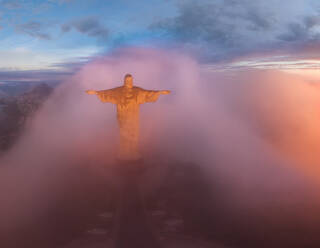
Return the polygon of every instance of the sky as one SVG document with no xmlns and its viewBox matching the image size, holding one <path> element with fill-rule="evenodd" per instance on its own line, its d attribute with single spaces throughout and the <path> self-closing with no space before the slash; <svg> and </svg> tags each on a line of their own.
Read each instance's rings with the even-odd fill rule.
<svg viewBox="0 0 320 248">
<path fill-rule="evenodd" d="M 22 81 L 59 80 L 73 72 L 89 61 L 124 46 L 136 46 L 155 47 L 177 50 L 194 55 L 202 65 L 213 70 L 275 69 L 308 75 L 315 80 L 319 76 L 320 20 L 320 2 L 316 0 L 196 0 L 142 0 L 138 1 L 116 0 L 0 0 L 0 81 Z"/>
</svg>

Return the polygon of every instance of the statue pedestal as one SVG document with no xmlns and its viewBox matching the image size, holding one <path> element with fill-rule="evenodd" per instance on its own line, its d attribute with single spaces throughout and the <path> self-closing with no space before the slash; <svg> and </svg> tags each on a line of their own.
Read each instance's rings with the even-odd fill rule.
<svg viewBox="0 0 320 248">
<path fill-rule="evenodd" d="M 118 182 L 117 203 L 117 208 L 115 218 L 114 241 L 114 248 L 159 248 L 160 246 L 147 220 L 147 215 L 143 198 L 140 188 L 140 183 L 142 179 L 142 176 L 146 168 L 142 159 L 134 161 L 123 161 L 119 160 L 116 166 L 115 170 Z"/>
</svg>

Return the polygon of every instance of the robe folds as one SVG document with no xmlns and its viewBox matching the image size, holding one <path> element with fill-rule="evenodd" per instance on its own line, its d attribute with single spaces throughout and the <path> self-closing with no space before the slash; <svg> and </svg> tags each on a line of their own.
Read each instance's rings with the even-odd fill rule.
<svg viewBox="0 0 320 248">
<path fill-rule="evenodd" d="M 123 86 L 118 87 L 106 90 L 97 91 L 97 95 L 99 99 L 103 102 L 113 103 L 117 105 L 117 117 L 120 133 L 120 146 L 118 152 L 118 158 L 124 160 L 135 160 L 141 158 L 139 151 L 139 105 L 149 102 L 156 102 L 160 94 L 160 91 L 148 90 L 143 89 L 139 87 L 134 86 L 130 88 Z"/>
</svg>

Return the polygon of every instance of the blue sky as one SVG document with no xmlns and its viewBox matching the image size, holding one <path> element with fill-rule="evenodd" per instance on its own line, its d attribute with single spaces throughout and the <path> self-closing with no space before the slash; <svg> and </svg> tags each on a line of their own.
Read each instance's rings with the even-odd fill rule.
<svg viewBox="0 0 320 248">
<path fill-rule="evenodd" d="M 148 24 L 154 21 L 158 16 L 152 13 L 152 9 L 154 8 L 169 15 L 176 11 L 169 5 L 173 4 L 162 4 L 160 0 L 143 1 L 139 4 L 134 4 L 130 1 L 60 0 L 38 1 L 2 0 L 0 11 L 0 24 L 1 28 L 0 33 L 0 68 L 5 69 L 42 69 L 50 67 L 56 63 L 61 63 L 75 60 L 79 58 L 86 58 L 106 51 L 118 45 L 126 43 L 126 44 L 143 43 L 145 40 L 152 39 L 152 31 L 148 29 Z"/>
<path fill-rule="evenodd" d="M 267 68 L 275 68 L 287 70 L 318 70 L 320 50 L 320 1 L 316 0 L 173 0 L 141 0 L 137 1 L 123 0 L 0 0 L 0 80 L 5 80 L 16 72 L 27 76 L 28 72 L 36 72 L 55 71 L 59 73 L 69 71 L 94 57 L 125 45 L 136 45 L 160 47 L 178 47 L 183 50 L 193 52 L 204 65 L 214 69 Z"/>
</svg>

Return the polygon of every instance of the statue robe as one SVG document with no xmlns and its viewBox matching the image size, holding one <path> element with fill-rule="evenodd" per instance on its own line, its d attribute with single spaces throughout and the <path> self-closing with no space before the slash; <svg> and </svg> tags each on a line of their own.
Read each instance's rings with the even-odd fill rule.
<svg viewBox="0 0 320 248">
<path fill-rule="evenodd" d="M 139 147 L 139 105 L 148 102 L 156 102 L 160 94 L 160 91 L 148 90 L 133 86 L 132 88 L 128 88 L 124 86 L 120 86 L 112 89 L 97 91 L 97 95 L 102 102 L 107 102 L 112 103 L 117 105 L 117 118 L 119 126 L 120 134 L 120 147 L 118 153 L 118 158 L 125 160 L 135 160 L 140 158 Z"/>
</svg>

